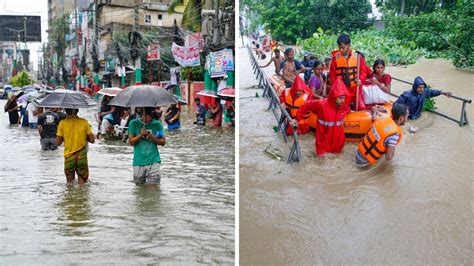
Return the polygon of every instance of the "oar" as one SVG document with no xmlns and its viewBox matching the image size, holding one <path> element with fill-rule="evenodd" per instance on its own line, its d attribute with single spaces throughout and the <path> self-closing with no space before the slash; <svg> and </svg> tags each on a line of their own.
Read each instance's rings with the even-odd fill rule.
<svg viewBox="0 0 474 266">
<path fill-rule="evenodd" d="M 357 78 L 359 81 L 360 77 L 360 55 L 361 54 L 357 53 Z M 355 110 L 358 111 L 358 107 L 359 103 L 358 98 L 359 100 L 359 93 L 360 87 L 361 86 L 357 85 L 356 92 L 356 106 Z"/>
</svg>

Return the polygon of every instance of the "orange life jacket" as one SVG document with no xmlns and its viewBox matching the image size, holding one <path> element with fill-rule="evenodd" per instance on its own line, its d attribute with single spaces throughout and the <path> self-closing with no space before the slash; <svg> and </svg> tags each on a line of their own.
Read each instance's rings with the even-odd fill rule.
<svg viewBox="0 0 474 266">
<path fill-rule="evenodd" d="M 394 134 L 399 133 L 399 138 L 397 144 L 401 141 L 403 132 L 401 128 L 387 115 L 383 115 L 374 121 L 371 128 L 359 144 L 358 147 L 359 152 L 367 159 L 370 164 L 375 164 L 379 158 L 383 156 L 386 152 L 386 148 L 384 145 L 386 138 Z"/>
<path fill-rule="evenodd" d="M 356 82 L 355 81 L 357 78 L 357 56 L 351 49 L 349 57 L 346 59 L 343 54 L 339 51 L 336 52 L 334 56 L 336 61 L 336 76 L 340 77 L 346 86 L 348 88 L 356 86 Z"/>
<path fill-rule="evenodd" d="M 285 90 L 285 104 L 288 112 L 292 118 L 296 118 L 297 113 L 299 108 L 308 100 L 309 96 L 309 94 L 305 92 L 299 97 L 294 100 L 293 99 L 290 92 L 291 88 L 289 88 Z M 298 121 L 298 124 L 308 124 L 309 122 L 310 112 L 308 112 L 302 119 Z"/>
<path fill-rule="evenodd" d="M 276 48 L 277 44 L 278 43 L 274 40 L 271 40 L 270 44 L 270 48 L 272 49 Z"/>
</svg>

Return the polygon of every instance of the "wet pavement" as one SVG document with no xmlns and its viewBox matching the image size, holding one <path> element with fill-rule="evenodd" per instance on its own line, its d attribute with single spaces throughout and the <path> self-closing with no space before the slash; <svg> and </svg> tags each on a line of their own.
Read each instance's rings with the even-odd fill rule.
<svg viewBox="0 0 474 266">
<path fill-rule="evenodd" d="M 234 198 L 235 185 L 234 132 L 231 128 L 196 127 L 192 124 L 193 114 L 184 113 L 181 130 L 167 134 L 167 143 L 165 147 L 159 147 L 162 158 L 162 179 L 160 188 L 138 187 L 133 183 L 132 161 L 134 148 L 118 141 L 97 141 L 89 146 L 90 181 L 85 187 L 67 187 L 63 169 L 63 147 L 56 151 L 41 151 L 38 133 L 34 130 L 8 125 L 8 115 L 3 113 L 0 118 L 0 181 L 0 265 L 63 264 L 77 263 L 90 264 L 148 264 L 152 263 L 207 264 L 234 264 L 235 219 Z M 97 126 L 93 117 L 94 110 L 81 111 L 78 116 L 88 118 L 96 132 Z M 1 99 L 0 106 L 6 102 Z"/>
<path fill-rule="evenodd" d="M 281 135 L 274 132 L 272 128 L 277 123 L 272 113 L 266 110 L 268 103 L 267 99 L 255 97 L 256 93 L 262 95 L 262 90 L 255 89 L 256 82 L 246 48 L 240 48 L 240 160 L 240 261 L 243 265 L 258 264 L 270 264 L 275 265 L 316 263 L 333 264 L 472 264 L 472 246 L 471 229 L 473 217 L 472 208 L 472 177 L 474 160 L 473 139 L 473 126 L 459 127 L 456 123 L 425 112 L 419 120 L 405 124 L 403 140 L 396 149 L 394 161 L 389 162 L 383 161 L 369 170 L 361 170 L 354 166 L 356 144 L 347 144 L 341 154 L 327 156 L 323 159 L 316 159 L 314 152 L 314 135 L 308 134 L 301 137 L 303 162 L 291 165 L 274 159 L 263 153 L 268 144 L 279 148 L 285 158 L 289 153 L 290 145 L 284 143 Z M 412 81 L 417 74 L 434 87 L 444 88 L 460 96 L 474 99 L 470 86 L 474 80 L 474 73 L 456 70 L 447 60 L 431 59 L 406 67 L 388 67 L 386 72 L 398 78 Z M 436 99 L 440 109 L 455 116 L 459 117 L 460 103 L 441 96 Z M 399 94 L 410 87 L 395 81 L 392 84 L 393 91 Z M 415 134 L 410 134 L 406 131 L 411 124 L 421 129 Z M 469 121 L 474 121 L 472 104 L 468 108 Z M 272 73 L 274 67 L 268 67 L 265 72 Z M 263 59 L 260 64 L 268 62 Z"/>
</svg>

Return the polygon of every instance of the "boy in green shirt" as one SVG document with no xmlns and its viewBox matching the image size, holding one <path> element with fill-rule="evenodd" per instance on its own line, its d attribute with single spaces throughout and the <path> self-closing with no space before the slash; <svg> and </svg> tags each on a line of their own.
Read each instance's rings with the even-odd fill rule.
<svg viewBox="0 0 474 266">
<path fill-rule="evenodd" d="M 157 145 L 165 146 L 165 139 L 164 128 L 161 122 L 153 119 L 153 107 L 146 107 L 144 111 L 144 115 L 131 121 L 128 128 L 129 142 L 134 148 L 133 167 L 134 180 L 137 185 L 141 184 L 154 185 L 159 184 L 161 179 L 160 168 L 161 159 Z"/>
</svg>

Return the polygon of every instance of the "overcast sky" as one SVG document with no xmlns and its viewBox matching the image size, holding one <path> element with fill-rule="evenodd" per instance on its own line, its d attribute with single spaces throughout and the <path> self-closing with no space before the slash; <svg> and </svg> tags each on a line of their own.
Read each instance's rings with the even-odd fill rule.
<svg viewBox="0 0 474 266">
<path fill-rule="evenodd" d="M 46 42 L 47 37 L 46 33 L 47 27 L 47 0 L 0 0 L 0 15 L 22 15 L 41 16 L 41 30 L 42 42 Z M 37 50 L 39 50 L 42 44 L 38 42 L 33 43 L 28 43 L 26 48 L 30 49 L 30 59 L 34 64 L 34 68 L 37 69 L 37 65 L 38 57 Z M 19 46 L 23 49 L 23 43 Z"/>
</svg>

